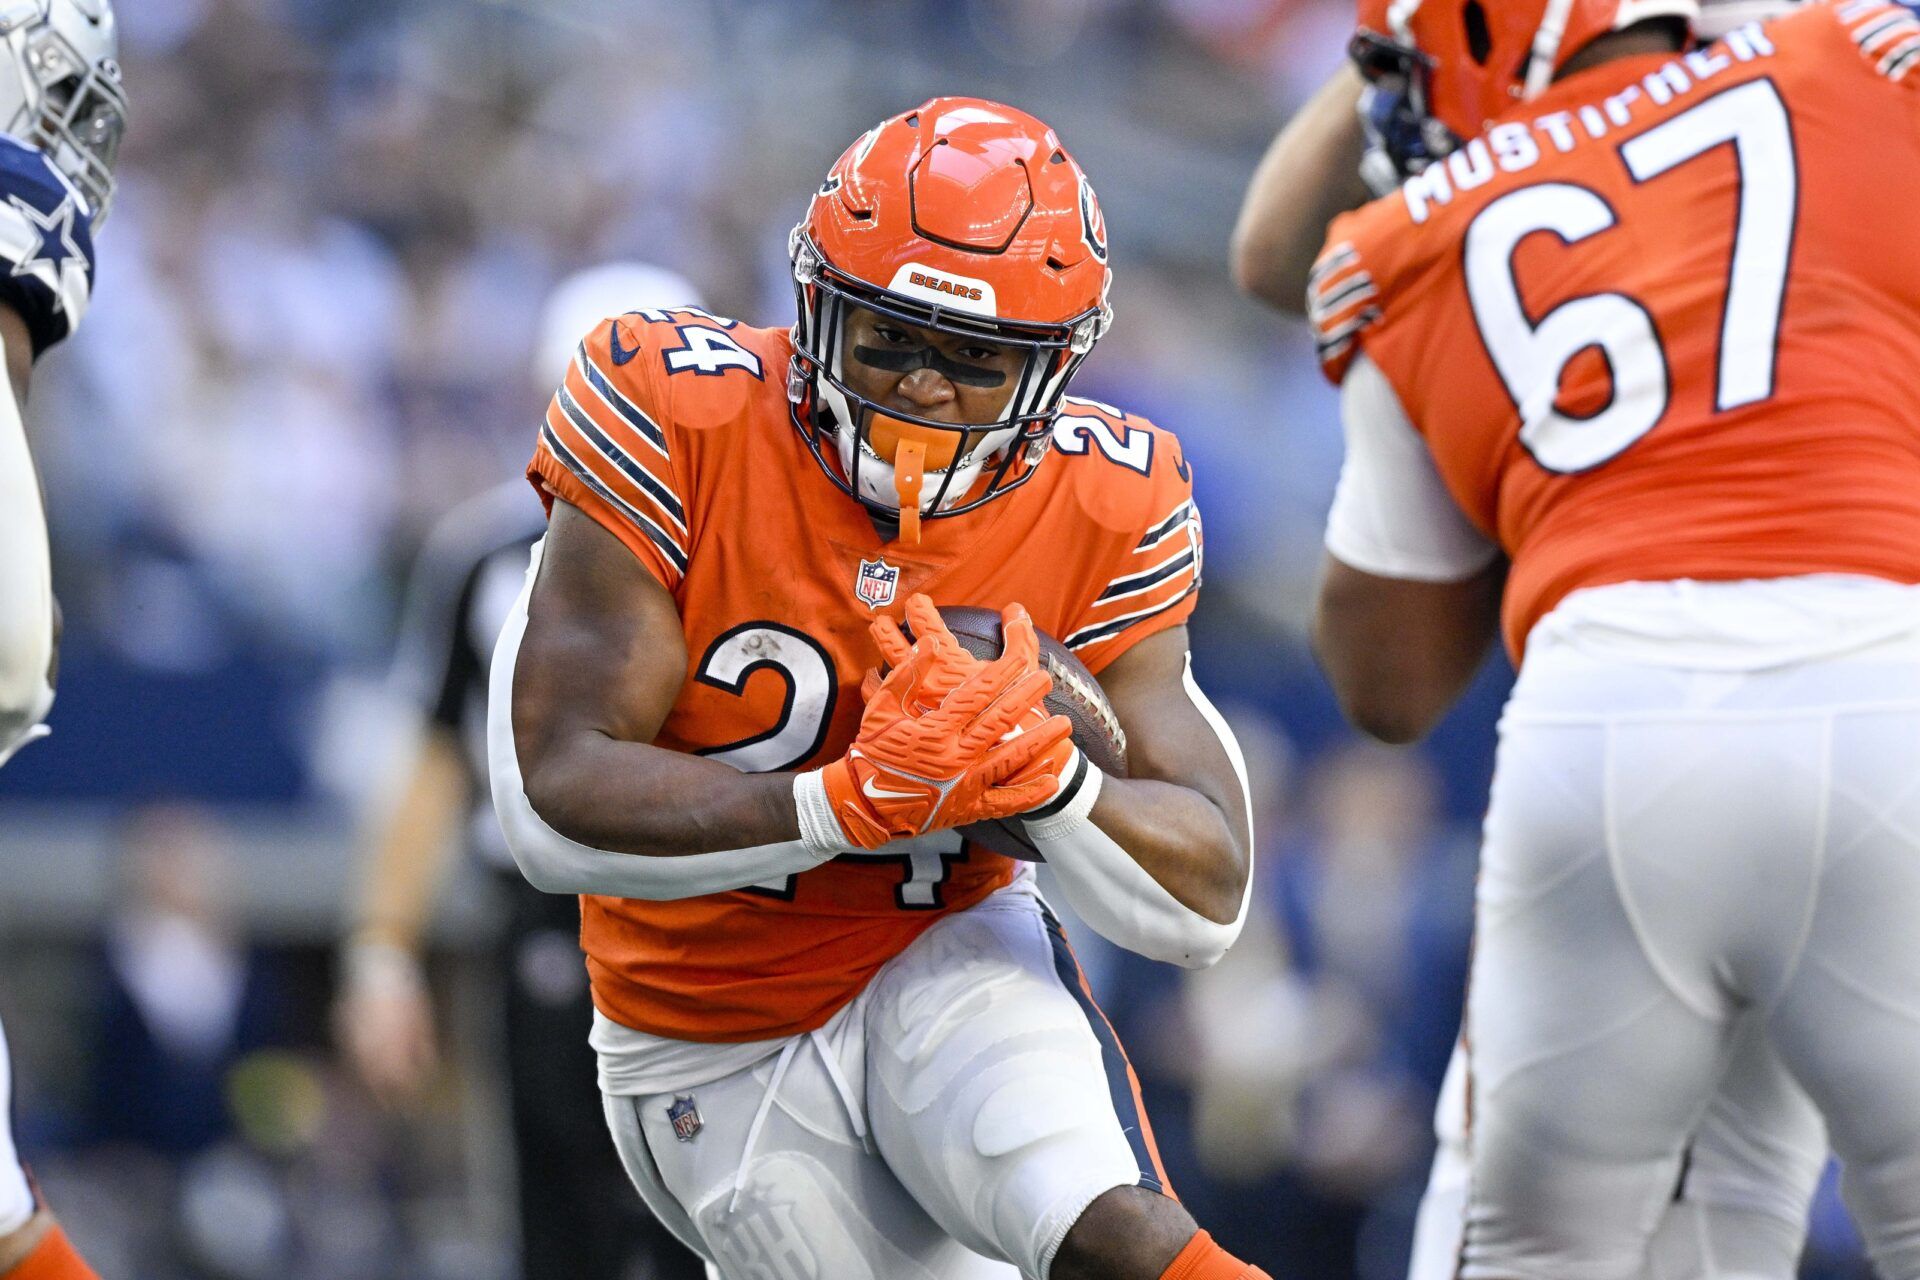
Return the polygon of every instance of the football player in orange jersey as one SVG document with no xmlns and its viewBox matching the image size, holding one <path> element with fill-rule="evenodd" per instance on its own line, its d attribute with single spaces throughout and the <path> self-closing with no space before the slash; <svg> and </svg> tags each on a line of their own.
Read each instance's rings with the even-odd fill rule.
<svg viewBox="0 0 1920 1280">
<path fill-rule="evenodd" d="M 530 474 L 553 518 L 496 653 L 490 702 L 491 785 L 510 849 L 530 881 L 553 892 L 580 892 L 607 1119 L 636 1186 L 655 1212 L 727 1277 L 1178 1277 L 1211 1280 L 1262 1274 L 1219 1248 L 1171 1197 L 1127 1063 L 1024 865 L 971 842 L 956 829 L 987 817 L 1019 822 L 1085 920 L 1118 943 L 1163 960 L 1205 965 L 1230 945 L 1246 909 L 1251 853 L 1245 777 L 1231 736 L 1192 680 L 1185 633 L 1202 566 L 1189 471 L 1174 436 L 1120 410 L 1063 394 L 1109 320 L 1106 230 L 1091 185 L 1049 128 L 1021 112 L 976 99 L 935 99 L 870 129 L 835 164 L 790 244 L 801 318 L 793 331 L 753 328 L 691 308 L 616 316 L 587 334 L 542 426 Z M 1128 741 L 1128 777 L 1102 777 L 1043 710 L 1035 628 L 1058 637 L 1100 677 Z M 1007 643 L 996 661 L 973 659 L 947 635 L 931 602 L 1002 609 Z"/>
<path fill-rule="evenodd" d="M 1406 81 L 1415 112 L 1464 142 L 1389 195 L 1333 223 L 1308 304 L 1328 374 L 1341 384 L 1349 453 L 1330 520 L 1315 643 L 1352 718 L 1379 736 L 1401 741 L 1423 733 L 1468 679 L 1501 620 L 1521 675 L 1505 717 L 1487 828 L 1467 1032 L 1471 1161 L 1461 1273 L 1466 1276 L 1634 1276 L 1678 1177 L 1687 1140 L 1754 1025 L 1824 1114 L 1874 1259 L 1887 1276 L 1920 1276 L 1920 1018 L 1908 997 L 1920 982 L 1912 790 L 1920 711 L 1920 257 L 1886 253 L 1920 187 L 1920 21 L 1895 4 L 1832 1 L 1683 53 L 1682 10 L 1609 0 L 1428 1 L 1361 10 L 1368 66 Z"/>
<path fill-rule="evenodd" d="M 1691 1280 L 1731 1274 L 1746 1280 L 1793 1280 L 1806 1237 L 1807 1212 L 1827 1160 L 1826 1131 L 1818 1111 L 1780 1060 L 1756 1015 L 1749 1014 L 1726 1072 L 1686 1145 L 1683 1176 L 1665 1205 L 1641 1274 L 1644 1280 Z M 1306 317 L 1308 279 L 1333 217 L 1366 202 L 1370 186 L 1387 195 L 1405 178 L 1444 156 L 1455 140 L 1409 109 L 1410 82 L 1374 60 L 1371 81 L 1349 59 L 1279 132 L 1251 179 L 1234 231 L 1230 268 L 1239 287 L 1284 312 Z M 1435 1157 L 1417 1217 L 1408 1270 L 1409 1280 L 1451 1280 L 1458 1266 L 1469 1176 L 1465 1048 L 1456 1044 L 1435 1108 Z M 1692 24 L 1695 39 L 1704 44 L 1752 21 L 1776 17 L 1794 8 L 1800 0 L 1704 0 Z"/>
</svg>

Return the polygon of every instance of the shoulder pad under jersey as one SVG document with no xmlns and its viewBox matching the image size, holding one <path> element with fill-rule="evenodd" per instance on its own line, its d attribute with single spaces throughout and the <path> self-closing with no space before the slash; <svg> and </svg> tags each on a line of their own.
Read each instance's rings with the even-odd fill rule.
<svg viewBox="0 0 1920 1280">
<path fill-rule="evenodd" d="M 1136 477 L 1135 485 L 1146 483 L 1179 458 L 1173 435 L 1140 416 L 1084 396 L 1062 396 L 1061 407 L 1053 427 L 1051 448 L 1054 453 L 1071 458 L 1084 457 L 1107 464 L 1092 469 L 1092 475 L 1126 484 L 1128 477 Z M 1161 456 L 1170 443 L 1176 448 L 1170 456 Z"/>
<path fill-rule="evenodd" d="M 1102 589 L 1061 641 L 1097 672 L 1139 639 L 1189 616 L 1202 574 L 1202 531 L 1192 489 L 1192 473 L 1176 436 L 1144 418 L 1083 397 L 1067 396 L 1055 426 L 1054 451 L 1085 460 L 1076 490 L 1089 515 L 1109 533 L 1111 550 L 1102 561 Z"/>
<path fill-rule="evenodd" d="M 692 543 L 689 512 L 703 467 L 700 455 L 719 439 L 710 430 L 741 421 L 761 397 L 786 414 L 780 332 L 757 329 L 692 308 L 629 312 L 598 322 L 579 344 L 542 422 L 533 467 L 541 490 L 579 504 L 648 562 L 671 589 L 685 572 Z"/>
</svg>

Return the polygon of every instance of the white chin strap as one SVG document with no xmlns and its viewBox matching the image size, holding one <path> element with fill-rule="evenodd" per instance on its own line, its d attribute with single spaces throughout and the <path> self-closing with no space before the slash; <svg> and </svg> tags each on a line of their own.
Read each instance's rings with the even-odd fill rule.
<svg viewBox="0 0 1920 1280">
<path fill-rule="evenodd" d="M 1387 20 L 1390 34 L 1399 41 L 1411 47 L 1416 43 L 1411 30 L 1412 18 L 1420 7 L 1422 0 L 1393 0 L 1388 9 Z"/>
<path fill-rule="evenodd" d="M 1523 88 L 1524 99 L 1530 100 L 1539 96 L 1552 81 L 1574 0 L 1549 0 L 1534 38 Z"/>
</svg>

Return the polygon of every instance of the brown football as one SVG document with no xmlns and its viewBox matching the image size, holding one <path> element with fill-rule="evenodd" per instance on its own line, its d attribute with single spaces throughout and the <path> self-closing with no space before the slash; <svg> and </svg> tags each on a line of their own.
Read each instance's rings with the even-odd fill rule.
<svg viewBox="0 0 1920 1280">
<path fill-rule="evenodd" d="M 1092 764 L 1112 776 L 1126 776 L 1126 738 L 1112 707 L 1093 674 L 1057 640 L 1036 629 L 1040 650 L 1040 664 L 1054 679 L 1045 703 L 1047 711 L 1067 717 L 1073 727 L 1072 740 Z M 1001 618 L 997 610 L 964 606 L 939 608 L 940 616 L 961 646 L 978 658 L 989 659 L 999 657 L 1003 646 Z M 980 822 L 960 828 L 961 835 L 995 852 L 1028 861 L 1043 861 L 1017 820 Z"/>
</svg>

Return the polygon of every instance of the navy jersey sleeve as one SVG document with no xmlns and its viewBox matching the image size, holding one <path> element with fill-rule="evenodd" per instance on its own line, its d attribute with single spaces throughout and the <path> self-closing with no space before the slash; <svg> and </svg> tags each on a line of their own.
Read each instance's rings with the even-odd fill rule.
<svg viewBox="0 0 1920 1280">
<path fill-rule="evenodd" d="M 23 318 L 31 336 L 35 356 L 69 336 L 78 327 L 89 302 L 94 275 L 93 212 L 42 152 L 0 135 L 0 263 L 0 302 L 12 307 Z"/>
</svg>

